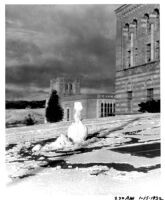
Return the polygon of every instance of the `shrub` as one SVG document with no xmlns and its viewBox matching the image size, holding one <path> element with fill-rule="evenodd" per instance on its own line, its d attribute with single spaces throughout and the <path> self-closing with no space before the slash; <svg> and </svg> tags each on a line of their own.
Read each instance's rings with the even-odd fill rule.
<svg viewBox="0 0 165 200">
<path fill-rule="evenodd" d="M 33 115 L 29 114 L 27 115 L 29 116 L 25 117 L 24 124 L 28 125 L 26 126 L 30 125 L 34 125 L 36 122 L 36 121 Z"/>
<path fill-rule="evenodd" d="M 63 110 L 59 103 L 59 98 L 57 94 L 56 90 L 52 90 L 51 95 L 50 93 L 50 98 L 48 100 L 46 107 L 46 113 L 45 111 L 46 119 L 47 121 L 52 123 L 53 122 L 57 122 L 62 120 L 63 116 Z"/>
<path fill-rule="evenodd" d="M 160 112 L 160 100 L 149 100 L 151 101 L 142 102 L 139 104 L 137 105 L 141 108 L 139 108 L 139 112 L 143 112 L 156 113 Z"/>
</svg>

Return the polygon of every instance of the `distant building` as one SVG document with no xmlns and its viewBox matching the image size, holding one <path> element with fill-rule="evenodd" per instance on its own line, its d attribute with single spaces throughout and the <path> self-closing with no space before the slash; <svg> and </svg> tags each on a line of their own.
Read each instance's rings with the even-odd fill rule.
<svg viewBox="0 0 165 200">
<path fill-rule="evenodd" d="M 79 101 L 81 102 L 83 106 L 82 117 L 84 119 L 88 119 L 106 117 L 115 115 L 115 105 L 114 94 L 81 94 L 80 91 L 80 82 L 78 79 L 64 78 L 60 77 L 62 78 L 57 78 L 51 81 L 50 85 L 51 89 L 53 89 L 57 91 L 60 97 L 60 101 L 64 111 L 64 116 L 63 121 L 68 121 L 73 120 L 73 115 L 74 109 L 73 111 L 74 103 L 75 101 Z"/>
<path fill-rule="evenodd" d="M 138 107 L 138 103 L 153 99 L 160 99 L 160 33 L 159 5 L 149 4 L 126 4 L 115 10 L 117 18 L 116 45 L 116 73 L 115 90 L 116 110 L 116 114 L 133 113 L 137 113 L 139 108 Z"/>
</svg>

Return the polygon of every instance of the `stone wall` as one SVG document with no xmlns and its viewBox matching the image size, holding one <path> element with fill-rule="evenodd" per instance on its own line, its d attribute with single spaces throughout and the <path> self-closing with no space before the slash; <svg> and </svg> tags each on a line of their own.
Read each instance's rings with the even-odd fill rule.
<svg viewBox="0 0 165 200">
<path fill-rule="evenodd" d="M 134 113 L 138 112 L 138 104 L 143 101 L 147 101 L 147 89 L 153 89 L 153 99 L 160 99 L 160 79 L 159 44 L 160 37 L 159 22 L 159 5 L 143 4 L 133 4 L 131 5 L 125 5 L 121 7 L 116 10 L 117 21 L 116 46 L 116 79 L 115 84 L 116 114 Z M 128 99 L 129 98 L 131 99 L 131 103 Z M 130 104 L 131 104 L 131 108 L 129 108 Z M 130 95 L 132 97 L 127 97 Z"/>
</svg>

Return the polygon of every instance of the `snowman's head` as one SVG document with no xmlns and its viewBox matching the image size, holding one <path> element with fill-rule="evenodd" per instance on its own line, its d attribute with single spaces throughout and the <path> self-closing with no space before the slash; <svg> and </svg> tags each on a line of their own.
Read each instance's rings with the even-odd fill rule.
<svg viewBox="0 0 165 200">
<path fill-rule="evenodd" d="M 76 111 L 80 111 L 84 108 L 83 107 L 81 102 L 75 102 L 74 104 L 74 108 Z"/>
</svg>

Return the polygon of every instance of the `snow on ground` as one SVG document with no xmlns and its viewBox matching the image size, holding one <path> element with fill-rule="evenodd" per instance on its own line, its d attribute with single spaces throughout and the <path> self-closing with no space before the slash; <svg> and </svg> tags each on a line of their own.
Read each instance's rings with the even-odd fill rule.
<svg viewBox="0 0 165 200">
<path fill-rule="evenodd" d="M 59 151 L 54 150 L 46 152 L 40 151 L 40 148 L 46 144 L 54 142 L 56 137 L 51 138 L 47 136 L 45 140 L 41 140 L 41 138 L 37 137 L 32 140 L 22 142 L 12 143 L 7 142 L 6 159 L 6 163 L 8 174 L 7 184 L 12 192 L 17 191 L 17 189 L 21 187 L 25 189 L 31 187 L 53 195 L 57 193 L 80 194 L 114 194 L 120 191 L 122 194 L 125 190 L 134 191 L 137 185 L 143 189 L 139 190 L 143 192 L 146 182 L 151 189 L 154 185 L 153 180 L 159 183 L 160 171 L 160 114 L 140 114 L 142 115 L 126 116 L 120 116 L 105 119 L 100 123 L 96 120 L 92 123 L 87 123 L 87 126 L 90 126 L 90 133 L 89 137 L 81 147 L 66 150 L 66 149 Z M 33 151 L 34 147 L 38 151 Z M 10 142 L 13 141 L 10 136 Z M 32 128 L 36 131 L 36 127 Z M 57 126 L 55 130 L 59 130 Z M 59 126 L 62 127 L 61 123 Z"/>
</svg>

